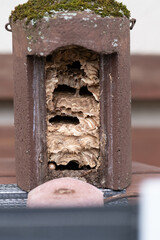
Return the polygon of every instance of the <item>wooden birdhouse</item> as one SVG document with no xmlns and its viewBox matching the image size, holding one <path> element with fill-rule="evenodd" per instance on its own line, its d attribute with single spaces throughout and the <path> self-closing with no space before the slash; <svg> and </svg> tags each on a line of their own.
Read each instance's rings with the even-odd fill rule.
<svg viewBox="0 0 160 240">
<path fill-rule="evenodd" d="M 19 19 L 14 20 L 14 12 L 12 18 L 14 73 L 15 93 L 14 98 L 15 120 L 15 138 L 17 182 L 22 189 L 28 191 L 40 184 L 54 178 L 69 177 L 77 178 L 88 182 L 100 188 L 108 188 L 117 190 L 126 188 L 130 184 L 131 178 L 131 125 L 130 116 L 131 108 L 130 103 L 131 99 L 130 86 L 130 21 L 126 16 L 120 17 L 103 17 L 88 8 L 81 11 L 53 11 L 44 14 L 43 18 L 35 20 Z"/>
</svg>

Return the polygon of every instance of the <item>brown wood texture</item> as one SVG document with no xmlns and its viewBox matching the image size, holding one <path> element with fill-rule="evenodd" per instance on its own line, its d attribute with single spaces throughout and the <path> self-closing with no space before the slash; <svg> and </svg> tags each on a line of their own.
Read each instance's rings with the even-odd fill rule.
<svg viewBox="0 0 160 240">
<path fill-rule="evenodd" d="M 16 177 L 1 177 L 0 175 L 0 184 L 15 184 L 16 182 Z"/>
<path fill-rule="evenodd" d="M 0 55 L 0 100 L 8 100 L 13 99 L 13 68 L 12 63 L 13 65 L 12 59 L 12 55 L 7 54 L 9 55 L 3 54 L 5 55 Z"/>
<path fill-rule="evenodd" d="M 127 188 L 127 192 L 128 194 L 133 193 L 139 193 L 140 191 L 141 184 L 146 180 L 153 178 L 160 178 L 160 168 L 154 166 L 141 163 L 135 162 L 133 162 L 132 165 L 132 181 L 131 185 Z"/>
<path fill-rule="evenodd" d="M 144 55 L 132 55 L 131 58 L 131 71 L 132 93 L 132 99 L 137 100 L 145 100 L 160 99 L 160 56 Z M 1 53 L 0 58 L 0 99 L 4 99 L 8 100 L 13 98 L 13 70 L 12 55 L 8 54 L 9 55 L 5 54 L 3 56 Z"/>
<path fill-rule="evenodd" d="M 10 126 L 0 126 L 0 158 L 13 158 L 15 156 L 14 151 L 14 127 Z"/>
<path fill-rule="evenodd" d="M 0 177 L 15 177 L 16 173 L 15 168 L 15 159 L 13 158 L 0 158 Z"/>
<path fill-rule="evenodd" d="M 132 165 L 132 175 L 141 174 L 148 174 L 155 173 L 153 174 L 157 173 L 160 173 L 160 167 L 157 167 L 155 166 L 142 163 L 134 162 L 133 160 Z"/>
<path fill-rule="evenodd" d="M 9 126 L 3 127 L 1 125 L 0 130 L 0 184 L 9 184 L 16 183 L 16 179 L 15 175 L 16 175 L 15 171 L 15 167 L 14 150 L 14 127 L 7 127 Z"/>
<path fill-rule="evenodd" d="M 131 72 L 132 92 L 132 99 L 137 100 L 151 100 L 160 99 L 160 56 L 144 55 L 135 55 L 131 56 Z"/>
<path fill-rule="evenodd" d="M 132 130 L 132 160 L 138 162 L 144 163 L 155 166 L 160 167 L 160 129 L 158 128 L 135 128 L 133 129 Z M 1 159 L 14 158 L 14 127 L 10 127 L 6 126 L 8 127 L 0 127 L 0 157 Z"/>
<path fill-rule="evenodd" d="M 160 167 L 160 128 L 135 128 L 133 129 L 132 130 L 132 160 L 135 161 L 144 163 Z"/>
<path fill-rule="evenodd" d="M 149 128 L 151 129 L 146 128 L 142 129 L 140 128 L 134 129 L 136 128 L 132 129 L 132 157 L 133 161 L 135 161 L 154 165 L 160 167 L 160 129 L 155 128 Z M 3 127 L 1 125 L 0 130 L 0 158 L 14 158 L 14 127 L 7 127 L 9 126 Z"/>
<path fill-rule="evenodd" d="M 132 181 L 131 185 L 127 188 L 127 193 L 129 194 L 135 192 L 139 192 L 141 183 L 146 180 L 152 178 L 159 178 L 160 176 L 160 168 L 153 166 L 135 162 L 133 162 L 132 167 Z M 1 164 L 0 173 L 0 184 L 11 184 L 16 183 L 15 169 L 14 166 L 14 159 L 0 159 L 0 166 Z"/>
<path fill-rule="evenodd" d="M 153 173 L 155 172 L 148 174 L 143 173 L 145 174 L 138 174 L 132 175 L 132 181 L 131 185 L 127 188 L 127 193 L 138 193 L 140 192 L 140 188 L 142 183 L 147 180 L 155 178 L 154 179 L 160 178 L 160 173 Z"/>
</svg>

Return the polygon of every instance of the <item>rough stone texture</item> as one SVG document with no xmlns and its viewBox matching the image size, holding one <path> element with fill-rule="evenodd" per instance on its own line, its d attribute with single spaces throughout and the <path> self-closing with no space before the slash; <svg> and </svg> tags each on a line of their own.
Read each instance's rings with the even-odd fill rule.
<svg viewBox="0 0 160 240">
<path fill-rule="evenodd" d="M 100 123 L 99 84 L 99 80 L 98 76 L 99 68 L 99 59 L 97 54 L 82 48 L 74 47 L 73 48 L 60 50 L 52 55 L 53 61 L 46 63 L 46 95 L 47 117 L 47 149 L 49 162 L 60 168 L 65 169 L 84 169 L 85 167 L 90 169 L 94 168 L 98 168 L 100 164 L 99 159 L 99 133 Z"/>
<path fill-rule="evenodd" d="M 54 178 L 67 176 L 80 178 L 98 187 L 116 189 L 114 190 L 123 189 L 129 185 L 131 180 L 131 143 L 130 120 L 130 79 L 129 72 L 130 68 L 129 47 L 129 33 L 130 23 L 127 18 L 102 18 L 93 13 L 82 12 L 57 14 L 52 18 L 46 18 L 36 23 L 32 22 L 26 27 L 25 21 L 18 21 L 12 24 L 13 36 L 14 62 L 15 102 L 15 119 L 16 157 L 17 181 L 18 185 L 23 189 L 28 191 L 40 184 Z M 47 115 L 46 102 L 46 97 L 45 74 L 46 58 L 56 51 L 60 48 L 65 48 L 71 46 L 75 46 L 96 52 L 99 56 L 100 105 L 100 156 L 99 160 L 101 164 L 98 169 L 68 170 L 61 170 L 53 171 L 54 165 L 49 168 L 48 163 L 46 135 L 47 128 L 46 119 Z"/>
</svg>

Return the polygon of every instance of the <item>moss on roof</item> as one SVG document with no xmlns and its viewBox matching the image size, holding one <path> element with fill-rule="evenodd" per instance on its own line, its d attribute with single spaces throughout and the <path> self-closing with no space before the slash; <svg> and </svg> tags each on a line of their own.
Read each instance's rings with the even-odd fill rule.
<svg viewBox="0 0 160 240">
<path fill-rule="evenodd" d="M 27 19 L 27 23 L 32 19 L 36 20 L 45 17 L 43 16 L 47 13 L 50 15 L 52 15 L 54 11 L 62 11 L 66 10 L 71 11 L 84 11 L 85 9 L 89 9 L 96 13 L 97 14 L 102 16 L 103 17 L 107 16 L 120 17 L 126 16 L 128 19 L 130 16 L 130 12 L 125 5 L 124 5 L 120 2 L 115 1 L 117 0 L 63 0 L 28 0 L 28 2 L 17 6 L 14 11 L 12 11 L 10 18 L 11 19 L 15 22 L 17 19 L 21 20 L 25 18 Z"/>
</svg>

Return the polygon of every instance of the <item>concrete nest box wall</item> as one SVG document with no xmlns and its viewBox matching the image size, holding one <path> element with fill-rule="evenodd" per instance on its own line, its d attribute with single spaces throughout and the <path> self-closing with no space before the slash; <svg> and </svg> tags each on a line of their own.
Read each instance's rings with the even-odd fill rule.
<svg viewBox="0 0 160 240">
<path fill-rule="evenodd" d="M 101 188 L 122 189 L 129 185 L 131 178 L 130 107 L 129 46 L 129 34 L 130 22 L 126 17 L 116 18 L 102 17 L 93 13 L 87 12 L 64 13 L 58 12 L 52 17 L 37 20 L 35 24 L 32 20 L 27 26 L 25 20 L 17 21 L 12 24 L 14 55 L 15 106 L 16 165 L 18 186 L 28 191 L 38 185 L 51 179 L 68 176 L 81 179 Z M 26 121 L 21 121 L 26 115 Z"/>
</svg>

